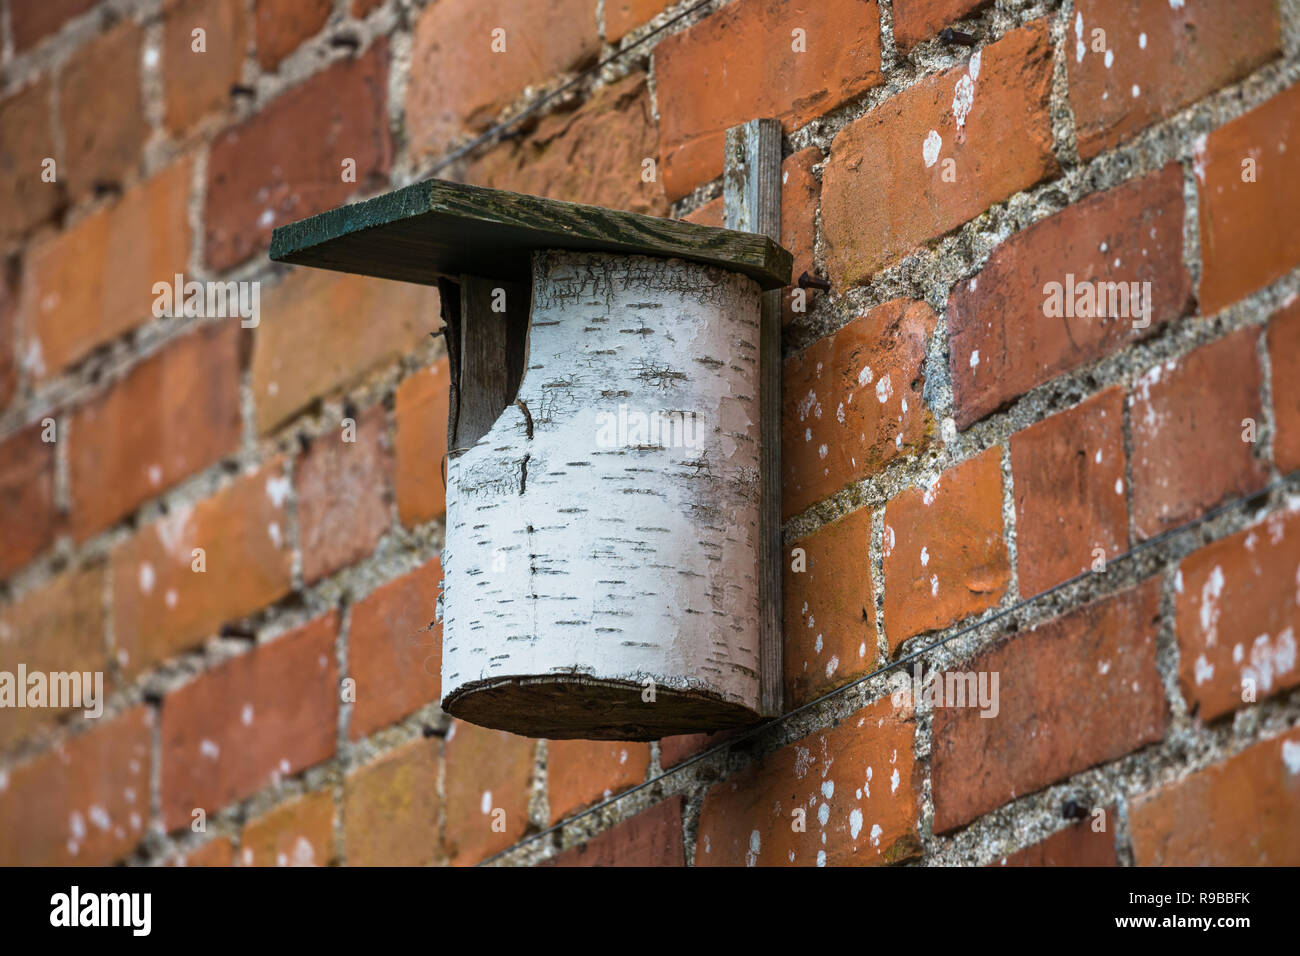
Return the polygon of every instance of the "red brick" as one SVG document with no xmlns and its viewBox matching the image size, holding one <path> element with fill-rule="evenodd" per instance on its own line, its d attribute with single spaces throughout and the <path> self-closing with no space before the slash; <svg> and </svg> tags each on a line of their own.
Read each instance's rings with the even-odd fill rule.
<svg viewBox="0 0 1300 956">
<path fill-rule="evenodd" d="M 55 500 L 55 444 L 41 439 L 46 427 L 38 422 L 0 442 L 0 525 L 4 530 L 4 544 L 0 551 L 0 578 L 7 577 L 45 551 L 53 542 L 60 526 L 60 517 Z"/>
<path fill-rule="evenodd" d="M 66 22 L 90 10 L 97 0 L 44 0 L 38 3 L 23 2 L 12 4 L 10 10 L 11 34 L 16 52 L 21 52 L 33 46 L 46 37 L 58 31 Z"/>
<path fill-rule="evenodd" d="M 579 810 L 644 781 L 649 768 L 650 749 L 648 744 L 612 741 L 556 740 L 547 743 L 548 790 L 552 824 L 564 819 Z"/>
<path fill-rule="evenodd" d="M 386 183 L 391 156 L 386 103 L 389 51 L 381 39 L 356 59 L 340 61 L 272 100 L 264 109 L 222 135 L 210 148 L 204 220 L 206 224 L 205 255 L 208 267 L 221 272 L 266 249 L 273 228 L 340 205 L 352 194 L 373 190 Z M 343 160 L 354 159 L 356 182 L 343 182 Z"/>
<path fill-rule="evenodd" d="M 292 555 L 287 539 L 291 520 L 287 500 L 288 482 L 282 461 L 274 461 L 257 472 L 241 476 L 213 496 L 190 506 L 181 506 L 119 543 L 111 552 L 114 631 L 118 663 L 127 674 L 136 674 L 215 635 L 223 623 L 244 617 L 287 595 L 292 588 Z M 203 549 L 202 561 L 199 565 L 194 549 Z"/>
<path fill-rule="evenodd" d="M 647 867 L 685 867 L 685 855 L 682 831 L 682 813 L 685 797 L 675 796 L 617 824 L 613 827 L 547 861 L 546 865 L 564 867 L 607 867 L 624 866 Z"/>
<path fill-rule="evenodd" d="M 80 542 L 190 475 L 238 449 L 240 434 L 238 324 L 227 320 L 220 324 L 207 324 L 167 345 L 164 349 L 135 366 L 124 378 L 71 412 L 67 429 L 70 482 L 72 500 L 71 531 Z"/>
<path fill-rule="evenodd" d="M 661 186 L 662 166 L 651 183 L 643 180 L 643 161 L 657 154 L 653 116 L 644 74 L 633 74 L 599 90 L 575 112 L 547 115 L 528 138 L 508 141 L 469 164 L 466 182 L 567 201 L 576 201 L 650 215 L 666 216 L 669 208 Z"/>
<path fill-rule="evenodd" d="M 783 386 L 783 513 L 788 518 L 855 481 L 877 473 L 896 457 L 917 452 L 926 443 L 933 422 L 923 398 L 925 351 L 938 318 L 925 302 L 898 299 L 881 305 L 784 362 Z"/>
<path fill-rule="evenodd" d="M 16 674 L 21 663 L 29 673 L 104 672 L 108 669 L 103 601 L 104 573 L 102 566 L 62 574 L 37 590 L 29 591 L 8 606 L 0 606 L 0 671 Z M 52 721 L 66 710 L 6 707 L 0 710 L 0 748 L 6 748 L 26 736 L 35 726 Z M 112 691 L 111 683 L 105 674 L 103 689 L 104 696 Z"/>
<path fill-rule="evenodd" d="M 320 398 L 351 384 L 373 369 L 394 362 L 441 325 L 437 289 L 418 285 L 304 269 L 267 291 L 261 307 L 251 363 L 251 378 L 259 433 L 269 433 Z M 365 316 L 365 335 L 357 335 L 358 316 Z"/>
<path fill-rule="evenodd" d="M 351 716 L 350 735 L 356 741 L 441 698 L 442 625 L 434 621 L 442 571 L 438 558 L 434 558 L 413 571 L 383 585 L 352 607 L 349 644 L 349 674 L 356 682 L 356 697 Z"/>
<path fill-rule="evenodd" d="M 51 108 L 51 81 L 43 77 L 0 102 L 0 238 L 8 239 L 20 236 L 35 226 L 52 220 L 65 201 L 64 175 L 67 171 L 56 164 L 56 182 L 50 183 L 42 181 L 43 161 L 47 158 L 57 159 Z"/>
<path fill-rule="evenodd" d="M 421 738 L 394 749 L 350 774 L 344 784 L 344 823 L 346 859 L 351 866 L 419 866 L 444 862 L 445 858 L 439 836 L 442 806 L 439 797 L 439 779 L 441 743 L 437 738 Z"/>
<path fill-rule="evenodd" d="M 896 44 L 900 50 L 906 50 L 935 35 L 944 27 L 986 5 L 990 0 L 895 0 L 893 11 L 893 31 Z"/>
<path fill-rule="evenodd" d="M 698 866 L 809 866 L 895 863 L 921 854 L 917 829 L 920 776 L 913 759 L 914 724 L 909 713 L 895 711 L 888 697 L 848 717 L 836 728 L 813 734 L 777 750 L 708 790 L 701 810 L 694 863 Z M 796 832 L 796 810 L 802 810 L 803 832 Z"/>
<path fill-rule="evenodd" d="M 17 342 L 17 318 L 18 276 L 21 270 L 17 262 L 12 260 L 0 263 L 0 412 L 6 408 L 17 391 L 19 371 L 15 349 Z"/>
<path fill-rule="evenodd" d="M 1052 149 L 1049 107 L 1052 48 L 1045 24 L 1037 22 L 1012 32 L 975 55 L 968 64 L 921 81 L 889 99 L 841 131 L 832 142 L 830 157 L 823 175 L 822 219 L 828 269 L 836 288 L 855 285 L 1001 201 L 1059 171 Z M 936 159 L 927 167 L 925 143 L 936 135 L 942 140 Z M 954 103 L 969 99 L 969 109 L 960 125 Z M 943 181 L 947 160 L 953 160 L 955 181 Z"/>
<path fill-rule="evenodd" d="M 594 0 L 544 0 L 524 5 L 503 0 L 442 0 L 425 8 L 416 22 L 411 52 L 411 79 L 406 98 L 407 131 L 413 150 L 426 155 L 443 153 L 463 133 L 484 129 L 528 87 L 546 83 L 555 76 L 595 60 L 600 48 Z M 493 52 L 493 30 L 505 30 L 505 52 Z"/>
<path fill-rule="evenodd" d="M 952 671 L 987 675 L 990 690 L 994 673 L 1000 676 L 988 717 L 979 706 L 936 706 L 933 724 L 932 774 L 936 833 L 951 831 L 1006 803 L 1093 766 L 1108 762 L 1163 738 L 1169 717 L 1155 655 L 1160 593 L 1158 577 L 1086 606 L 1023 634 L 1003 640 Z"/>
<path fill-rule="evenodd" d="M 351 13 L 354 18 L 363 19 L 372 11 L 383 5 L 386 0 L 352 0 L 351 9 Z"/>
<path fill-rule="evenodd" d="M 151 766 L 150 745 L 152 714 L 147 707 L 136 707 L 114 718 L 94 722 L 94 726 L 47 753 L 0 776 L 0 866 L 28 866 L 105 865 L 124 858 L 143 837 L 148 821 Z"/>
<path fill-rule="evenodd" d="M 28 371 L 38 380 L 46 379 L 85 358 L 91 351 L 150 320 L 157 297 L 152 290 L 156 282 L 174 283 L 174 275 L 185 272 L 191 240 L 188 206 L 193 164 L 184 158 L 130 191 L 117 204 L 94 213 L 63 232 L 34 246 L 28 258 L 20 308 L 24 333 L 21 354 L 27 356 Z"/>
<path fill-rule="evenodd" d="M 405 526 L 416 526 L 445 515 L 446 497 L 444 470 L 447 448 L 450 374 L 448 359 L 445 355 L 426 369 L 405 380 L 397 389 L 395 399 L 395 490 L 400 519 Z"/>
<path fill-rule="evenodd" d="M 870 672 L 878 660 L 873 579 L 869 557 L 871 533 L 871 510 L 863 507 L 794 542 L 788 550 L 784 571 L 784 655 L 786 708 L 797 706 Z"/>
<path fill-rule="evenodd" d="M 1142 2 L 1138 0 L 1079 0 L 1066 39 L 1070 102 L 1075 120 L 1079 153 L 1085 159 L 1112 147 L 1210 93 L 1245 76 L 1280 52 L 1278 9 L 1273 0 L 1207 0 L 1189 5 Z"/>
<path fill-rule="evenodd" d="M 228 838 L 221 837 L 210 840 L 196 849 L 176 858 L 168 864 L 180 867 L 226 867 L 234 865 L 234 847 L 232 841 Z"/>
<path fill-rule="evenodd" d="M 1300 468 L 1300 301 L 1294 301 L 1273 315 L 1269 323 L 1267 338 L 1271 374 L 1272 400 L 1275 430 L 1272 441 L 1274 461 L 1279 471 L 1285 474 Z"/>
<path fill-rule="evenodd" d="M 1125 454 L 1123 440 L 1123 391 L 1116 387 L 1014 434 L 1010 442 L 1013 490 L 1015 503 L 1019 591 L 1024 598 L 1035 595 L 1094 567 L 1096 549 L 1101 549 L 1107 562 L 1127 550 L 1129 517 L 1125 489 Z"/>
<path fill-rule="evenodd" d="M 288 633 L 225 662 L 170 693 L 162 704 L 162 814 L 168 832 L 190 825 L 194 808 L 203 808 L 208 816 L 276 781 L 329 758 L 335 752 L 338 693 L 334 644 L 338 624 L 336 612 L 330 612 Z"/>
<path fill-rule="evenodd" d="M 1210 721 L 1246 704 L 1244 697 L 1260 700 L 1300 683 L 1300 665 L 1297 661 L 1296 631 L 1300 629 L 1300 512 L 1277 512 L 1262 523 L 1197 550 L 1182 561 L 1176 580 L 1176 629 L 1180 650 L 1180 682 L 1185 698 L 1202 721 Z"/>
<path fill-rule="evenodd" d="M 1140 538 L 1148 538 L 1186 521 L 1221 502 L 1262 487 L 1267 482 L 1267 467 L 1256 456 L 1256 445 L 1243 440 L 1244 419 L 1262 422 L 1261 396 L 1262 376 L 1257 350 L 1259 330 L 1247 327 L 1180 357 L 1153 367 L 1140 379 L 1130 395 L 1132 499 L 1135 528 Z"/>
<path fill-rule="evenodd" d="M 252 821 L 244 827 L 241 838 L 240 863 L 245 866 L 325 866 L 334 858 L 334 804 L 332 794 L 327 790 L 311 793 L 280 805 Z"/>
<path fill-rule="evenodd" d="M 355 419 L 354 441 L 344 440 L 343 428 L 326 432 L 312 443 L 310 450 L 298 460 L 295 479 L 304 583 L 311 583 L 367 556 L 391 525 L 392 469 L 385 409 L 377 405 Z"/>
<path fill-rule="evenodd" d="M 665 769 L 675 766 L 724 741 L 737 732 L 725 731 L 711 734 L 704 733 L 672 736 L 664 738 L 660 741 L 660 765 Z"/>
<path fill-rule="evenodd" d="M 793 154 L 785 159 L 782 164 L 781 213 L 781 245 L 793 254 L 792 278 L 796 281 L 803 272 L 815 273 L 813 251 L 815 219 L 820 197 L 820 183 L 812 168 L 823 160 L 820 149 L 811 147 Z M 786 289 L 783 298 L 782 324 L 792 322 L 797 314 L 793 308 L 793 286 Z M 810 311 L 815 290 L 809 289 L 805 291 L 804 311 Z"/>
<path fill-rule="evenodd" d="M 60 172 L 74 195 L 88 194 L 96 183 L 120 183 L 135 171 L 142 147 L 150 132 L 144 114 L 141 74 L 143 27 L 126 19 L 79 48 L 60 74 L 59 117 L 64 131 L 65 153 Z"/>
<path fill-rule="evenodd" d="M 685 30 L 660 40 L 653 54 L 660 122 L 660 150 L 665 190 L 670 200 L 677 200 L 722 172 L 725 129 L 756 117 L 777 117 L 788 132 L 831 110 L 881 81 L 881 57 L 878 4 L 873 0 L 738 0 Z M 806 49 L 797 53 L 792 30 L 804 29 Z"/>
<path fill-rule="evenodd" d="M 891 651 L 905 640 L 923 632 L 941 629 L 997 604 L 1008 586 L 1010 574 L 1007 551 L 1003 538 L 1001 448 L 994 447 L 944 472 L 930 487 L 908 489 L 887 504 L 884 518 L 883 565 L 884 579 L 884 624 Z"/>
<path fill-rule="evenodd" d="M 454 720 L 447 737 L 445 779 L 446 821 L 445 838 L 448 857 L 454 865 L 471 865 L 510 846 L 523 836 L 528 826 L 528 802 L 531 785 L 535 747 L 532 740 Z"/>
<path fill-rule="evenodd" d="M 1183 264 L 1183 209 L 1181 168 L 1174 163 L 1159 172 L 1087 198 L 1023 230 L 996 249 L 983 271 L 967 282 L 959 282 L 948 304 L 955 421 L 963 428 L 1053 378 L 1095 360 L 1183 315 L 1192 305 L 1191 280 Z M 1050 282 L 1061 287 L 1061 299 L 1073 298 L 1069 312 L 1090 311 L 1077 292 L 1069 298 L 1066 287 L 1111 295 L 1100 283 L 1151 283 L 1138 288 L 1150 309 L 1150 327 L 1138 330 L 1123 313 L 1130 305 L 1105 310 L 1120 313 L 1106 318 L 1046 316 Z"/>
<path fill-rule="evenodd" d="M 1003 857 L 996 865 L 1017 867 L 1028 866 L 1112 867 L 1119 865 L 1115 847 L 1115 836 L 1112 828 L 1116 817 L 1114 807 L 1109 807 L 1104 810 L 1104 830 L 1094 830 L 1094 824 L 1101 822 L 1089 813 L 1088 817 L 1053 834 L 1042 841 Z"/>
<path fill-rule="evenodd" d="M 1300 236 L 1296 230 L 1278 229 L 1278 223 L 1293 221 L 1300 216 L 1300 117 L 1300 84 L 1295 84 L 1257 108 L 1213 131 L 1198 146 L 1193 167 L 1198 181 L 1200 238 L 1203 262 L 1199 292 L 1203 314 L 1210 315 L 1281 276 L 1300 263 Z M 1253 160 L 1253 182 L 1242 181 L 1248 174 L 1246 160 Z"/>
<path fill-rule="evenodd" d="M 333 0 L 257 0 L 255 7 L 258 60 L 264 70 L 274 71 L 282 60 L 296 49 L 304 40 L 317 34 L 325 24 L 334 6 Z"/>
<path fill-rule="evenodd" d="M 249 30 L 244 4 L 233 4 L 223 0 L 168 0 L 163 15 L 162 59 L 165 126 L 174 135 L 181 135 L 206 115 L 226 110 L 231 101 L 231 87 L 240 82 L 243 63 L 249 40 Z M 192 31 L 198 27 L 205 31 L 204 52 L 195 51 Z"/>
<path fill-rule="evenodd" d="M 604 13 L 606 42 L 616 44 L 630 31 L 648 22 L 658 14 L 674 4 L 675 0 L 607 0 Z"/>
<path fill-rule="evenodd" d="M 1133 800 L 1130 810 L 1130 832 L 1137 866 L 1300 866 L 1300 861 L 1300 769 L 1300 728 L 1292 728 L 1289 732 L 1247 748 L 1228 760 Z"/>
<path fill-rule="evenodd" d="M 724 198 L 720 196 L 702 205 L 683 217 L 684 221 L 702 225 L 721 227 L 725 226 L 724 205 Z"/>
</svg>

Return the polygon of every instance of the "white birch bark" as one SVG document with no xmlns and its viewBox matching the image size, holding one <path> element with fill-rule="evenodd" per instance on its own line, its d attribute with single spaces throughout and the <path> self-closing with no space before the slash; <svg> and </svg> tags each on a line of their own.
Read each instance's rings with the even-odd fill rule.
<svg viewBox="0 0 1300 956">
<path fill-rule="evenodd" d="M 444 707 L 456 714 L 474 693 L 514 677 L 516 686 L 564 683 L 582 686 L 609 682 L 638 704 L 647 678 L 654 682 L 658 699 L 647 708 L 639 735 L 681 731 L 672 712 L 684 700 L 671 691 L 689 692 L 692 729 L 705 731 L 736 724 L 736 707 L 759 710 L 758 584 L 759 482 L 759 288 L 743 276 L 686 261 L 558 251 L 535 254 L 528 352 L 519 398 L 474 446 L 449 456 L 442 671 Z M 472 719 L 519 732 L 554 736 L 568 715 L 484 714 L 475 708 Z M 636 429 L 638 412 L 687 415 L 686 435 L 660 435 L 660 447 Z M 711 726 L 711 702 L 725 703 L 726 718 Z M 543 695 L 534 700 L 545 709 L 567 706 Z M 620 736 L 606 727 L 592 727 L 592 736 Z M 628 433 L 617 435 L 621 405 Z M 694 414 L 694 448 L 686 443 Z"/>
</svg>

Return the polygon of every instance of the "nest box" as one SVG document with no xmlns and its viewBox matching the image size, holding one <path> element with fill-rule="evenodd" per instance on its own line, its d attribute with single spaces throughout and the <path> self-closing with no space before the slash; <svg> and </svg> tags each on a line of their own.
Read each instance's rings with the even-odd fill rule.
<svg viewBox="0 0 1300 956">
<path fill-rule="evenodd" d="M 443 593 L 442 708 L 454 716 L 489 727 L 549 738 L 645 739 L 748 725 L 763 715 L 761 633 L 764 524 L 760 363 L 763 293 L 789 283 L 791 256 L 767 237 L 432 180 L 276 229 L 270 255 L 275 260 L 439 287 L 451 368 Z M 426 468 L 436 476 L 444 463 L 430 460 Z"/>
</svg>

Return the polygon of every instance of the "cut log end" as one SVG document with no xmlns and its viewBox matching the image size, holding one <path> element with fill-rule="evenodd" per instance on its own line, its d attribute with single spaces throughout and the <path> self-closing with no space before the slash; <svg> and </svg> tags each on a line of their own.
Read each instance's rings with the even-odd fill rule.
<svg viewBox="0 0 1300 956">
<path fill-rule="evenodd" d="M 649 741 L 680 734 L 709 733 L 752 725 L 763 719 L 756 711 L 699 690 L 681 691 L 657 686 L 653 703 L 643 700 L 644 685 L 631 681 L 597 680 L 577 675 L 554 675 L 542 677 L 510 677 L 477 682 L 461 686 L 442 701 L 442 709 L 454 717 L 482 726 L 526 736 L 562 739 Z"/>
</svg>

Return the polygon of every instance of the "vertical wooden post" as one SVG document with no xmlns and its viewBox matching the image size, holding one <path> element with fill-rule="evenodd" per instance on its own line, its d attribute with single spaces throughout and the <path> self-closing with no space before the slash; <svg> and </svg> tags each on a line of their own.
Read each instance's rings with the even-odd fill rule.
<svg viewBox="0 0 1300 956">
<path fill-rule="evenodd" d="M 781 399 L 781 289 L 762 293 L 760 348 L 760 406 L 761 412 L 759 586 L 760 608 L 761 713 L 766 717 L 783 714 L 782 560 L 780 480 Z M 762 234 L 779 243 L 781 234 L 781 125 L 777 119 L 757 119 L 731 128 L 726 133 L 724 171 L 724 213 L 726 228 Z"/>
<path fill-rule="evenodd" d="M 458 396 L 456 426 L 452 447 L 462 449 L 471 445 L 487 433 L 516 395 L 522 376 L 530 303 L 530 284 L 462 275 L 460 279 Z"/>
</svg>

